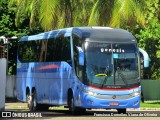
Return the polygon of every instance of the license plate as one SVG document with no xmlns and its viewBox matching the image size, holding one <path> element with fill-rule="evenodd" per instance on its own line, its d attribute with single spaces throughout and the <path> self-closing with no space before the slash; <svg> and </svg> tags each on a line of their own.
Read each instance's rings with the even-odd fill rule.
<svg viewBox="0 0 160 120">
<path fill-rule="evenodd" d="M 109 105 L 112 106 L 118 106 L 120 104 L 117 102 L 110 102 Z"/>
</svg>

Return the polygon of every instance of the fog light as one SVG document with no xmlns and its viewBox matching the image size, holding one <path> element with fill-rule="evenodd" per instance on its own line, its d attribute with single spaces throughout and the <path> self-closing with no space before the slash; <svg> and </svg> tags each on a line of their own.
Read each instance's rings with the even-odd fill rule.
<svg viewBox="0 0 160 120">
<path fill-rule="evenodd" d="M 140 102 L 136 101 L 132 104 L 135 105 L 139 103 Z"/>
<path fill-rule="evenodd" d="M 93 104 L 93 101 L 89 100 L 86 101 L 90 104 Z"/>
</svg>

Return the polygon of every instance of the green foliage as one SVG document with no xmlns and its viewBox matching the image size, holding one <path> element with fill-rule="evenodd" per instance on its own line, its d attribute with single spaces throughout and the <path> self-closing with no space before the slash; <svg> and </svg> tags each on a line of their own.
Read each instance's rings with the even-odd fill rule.
<svg viewBox="0 0 160 120">
<path fill-rule="evenodd" d="M 112 9 L 114 5 L 114 0 L 109 1 L 107 0 L 95 0 L 95 4 L 94 2 L 92 9 L 91 10 L 91 14 L 89 18 L 89 21 L 88 22 L 89 26 L 95 26 L 93 25 L 104 26 L 109 25 L 109 23 L 111 19 L 112 13 Z"/>
<path fill-rule="evenodd" d="M 85 19 L 84 14 L 86 15 L 86 12 L 82 11 L 83 12 L 79 12 L 81 11 L 82 3 L 84 6 L 84 0 L 79 1 L 79 0 L 38 0 L 10 0 L 10 6 L 15 6 L 16 4 L 16 13 L 17 11 L 16 18 L 16 24 L 17 26 L 21 26 L 24 21 L 24 20 L 29 19 L 30 27 L 33 31 L 33 27 L 38 26 L 45 31 L 48 31 L 55 28 L 61 28 L 66 27 L 73 26 L 73 24 L 79 25 L 81 21 L 79 20 Z M 87 4 L 88 6 L 88 2 L 86 2 Z M 83 16 L 84 18 L 82 18 L 82 14 Z"/>
<path fill-rule="evenodd" d="M 123 27 L 128 26 L 132 28 L 134 28 L 137 23 L 141 24 L 143 27 L 145 23 L 144 10 L 142 7 L 144 2 L 144 0 L 139 0 L 141 1 L 135 0 L 114 0 L 113 12 L 111 20 L 110 25 L 114 27 Z"/>
<path fill-rule="evenodd" d="M 126 28 L 126 26 L 128 26 L 132 28 L 132 29 L 137 25 L 135 24 L 140 23 L 143 27 L 145 23 L 144 10 L 142 7 L 144 2 L 144 0 L 108 0 L 96 0 L 93 2 L 95 2 L 92 8 L 91 13 L 89 20 L 89 25 L 109 26 L 116 27 Z"/>
<path fill-rule="evenodd" d="M 95 0 L 88 1 L 84 0 L 31 0 L 10 0 L 10 5 L 12 6 L 16 6 L 17 10 L 16 17 L 16 24 L 17 26 L 21 26 L 21 25 L 25 19 L 29 19 L 30 21 L 30 28 L 35 27 L 33 26 L 38 26 L 45 31 L 48 31 L 52 29 L 53 29 L 76 26 L 87 26 L 85 25 L 94 26 L 108 26 L 119 27 L 123 27 L 127 25 L 134 27 L 137 22 L 143 25 L 144 25 L 144 19 L 142 6 L 144 2 L 144 0 Z"/>
<path fill-rule="evenodd" d="M 149 55 L 150 59 L 150 66 L 148 70 L 147 68 L 146 74 L 148 74 L 149 75 L 151 79 L 160 79 L 160 61 L 159 63 L 160 59 L 160 24 L 158 20 L 155 19 L 151 20 L 150 19 L 148 26 L 144 29 L 139 31 L 141 32 L 135 36 L 138 38 L 139 42 L 139 47 L 140 47 L 146 50 Z"/>
<path fill-rule="evenodd" d="M 14 36 L 16 33 L 15 28 L 14 30 L 15 26 L 14 23 L 14 19 L 12 19 L 12 17 L 14 13 L 12 11 L 8 11 L 8 2 L 7 4 L 8 0 L 1 0 L 0 5 L 0 37 L 1 35 L 6 36 Z"/>
<path fill-rule="evenodd" d="M 160 79 L 160 45 L 160 11 L 160 1 L 158 0 L 153 0 L 155 1 L 150 0 L 146 0 L 148 1 L 145 1 L 145 8 L 144 6 L 145 11 L 144 15 L 145 15 L 146 26 L 145 27 L 141 29 L 139 25 L 138 28 L 138 33 L 136 30 L 136 36 L 139 41 L 139 46 L 147 51 L 149 55 L 150 59 L 150 66 L 146 71 L 145 69 L 145 74 L 148 74 L 150 79 Z"/>
<path fill-rule="evenodd" d="M 0 3 L 0 36 L 10 37 L 15 36 L 20 37 L 22 36 L 30 33 L 29 27 L 27 26 L 29 26 L 27 22 L 25 20 L 21 27 L 16 27 L 15 24 L 15 18 L 16 10 L 13 6 L 13 8 L 8 8 L 8 4 L 9 0 L 1 0 Z"/>
<path fill-rule="evenodd" d="M 155 19 L 159 19 L 160 17 L 160 6 L 159 8 L 160 4 L 160 1 L 158 0 L 153 0 L 155 1 L 151 0 L 149 0 L 145 1 L 146 5 L 145 3 L 146 8 L 145 6 L 145 11 L 146 11 L 144 15 L 145 15 L 147 25 L 148 23 L 149 25 L 150 20 Z"/>
<path fill-rule="evenodd" d="M 7 58 L 7 51 L 8 53 L 8 74 L 11 75 L 15 75 L 16 73 L 16 62 L 17 56 L 16 58 L 17 54 L 17 43 L 18 39 L 12 40 L 14 39 L 9 39 L 13 36 L 17 36 L 18 38 L 24 36 L 28 34 L 32 34 L 31 33 L 29 29 L 29 25 L 27 20 L 23 22 L 22 26 L 20 27 L 16 27 L 15 24 L 15 18 L 16 10 L 13 6 L 13 8 L 8 8 L 8 4 L 9 0 L 1 0 L 0 3 L 0 36 L 5 36 L 8 40 L 8 46 L 2 42 L 0 42 L 0 45 L 2 45 L 6 47 L 5 49 L 6 55 Z M 36 29 L 37 31 L 39 30 L 37 29 Z"/>
</svg>

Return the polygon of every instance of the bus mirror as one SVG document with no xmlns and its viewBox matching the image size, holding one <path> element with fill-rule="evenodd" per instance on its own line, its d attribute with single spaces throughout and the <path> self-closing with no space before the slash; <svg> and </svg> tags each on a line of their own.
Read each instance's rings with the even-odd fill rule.
<svg viewBox="0 0 160 120">
<path fill-rule="evenodd" d="M 79 64 L 79 65 L 83 66 L 84 64 L 84 52 L 81 47 L 76 46 L 78 51 Z"/>
<path fill-rule="evenodd" d="M 147 52 L 140 48 L 139 47 L 139 52 L 143 55 L 144 63 L 144 67 L 149 67 L 149 57 L 147 53 Z"/>
</svg>

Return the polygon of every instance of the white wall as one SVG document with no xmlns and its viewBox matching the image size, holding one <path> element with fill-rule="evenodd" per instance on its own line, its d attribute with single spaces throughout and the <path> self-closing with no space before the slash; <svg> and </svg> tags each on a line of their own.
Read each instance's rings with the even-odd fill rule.
<svg viewBox="0 0 160 120">
<path fill-rule="evenodd" d="M 1 58 L 0 61 L 0 110 L 3 110 L 5 107 L 5 95 L 6 81 L 6 72 L 7 60 L 5 58 Z"/>
<path fill-rule="evenodd" d="M 9 75 L 7 76 L 6 85 L 6 97 L 12 98 L 16 98 L 16 76 L 14 75 Z"/>
</svg>

